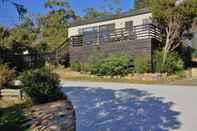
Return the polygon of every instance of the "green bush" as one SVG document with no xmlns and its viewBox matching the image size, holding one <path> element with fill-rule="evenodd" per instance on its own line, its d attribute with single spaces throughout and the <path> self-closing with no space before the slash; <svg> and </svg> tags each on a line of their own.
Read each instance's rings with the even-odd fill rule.
<svg viewBox="0 0 197 131">
<path fill-rule="evenodd" d="M 93 74 L 101 76 L 113 76 L 120 75 L 122 76 L 127 75 L 127 74 L 132 72 L 133 70 L 133 59 L 128 56 L 129 55 L 121 54 L 116 54 L 103 58 L 96 58 L 98 57 L 91 58 L 92 60 L 87 63 L 86 64 L 86 68 L 89 68 L 89 72 L 92 74 Z"/>
<path fill-rule="evenodd" d="M 82 70 L 82 66 L 80 62 L 78 61 L 71 63 L 70 67 L 72 70 L 80 72 Z"/>
<path fill-rule="evenodd" d="M 26 129 L 21 127 L 21 123 L 24 122 L 25 118 L 25 113 L 23 109 L 26 107 L 25 104 L 18 104 L 6 106 L 5 107 L 3 106 L 7 104 L 3 102 L 3 103 L 0 104 L 4 104 L 0 109 L 0 130 L 3 131 L 14 131 L 18 130 L 22 131 Z M 0 100 L 3 101 L 5 100 Z M 4 101 L 7 102 L 9 101 Z"/>
<path fill-rule="evenodd" d="M 8 87 L 11 83 L 16 77 L 16 71 L 13 69 L 8 69 L 10 68 L 6 65 L 0 64 L 0 88 Z"/>
<path fill-rule="evenodd" d="M 182 72 L 184 69 L 184 63 L 182 59 L 181 59 L 177 53 L 169 53 L 166 59 L 166 61 L 164 65 L 163 62 L 163 52 L 161 51 L 156 51 L 155 53 L 154 51 L 153 62 L 154 70 L 155 72 L 164 73 L 172 74 Z"/>
<path fill-rule="evenodd" d="M 192 52 L 192 57 L 197 57 L 197 49 L 193 49 Z"/>
<path fill-rule="evenodd" d="M 149 72 L 150 69 L 149 62 L 146 56 L 137 56 L 139 57 L 135 57 L 134 62 L 134 71 L 137 73 L 145 73 Z"/>
<path fill-rule="evenodd" d="M 60 81 L 58 75 L 52 72 L 50 68 L 46 67 L 43 67 L 43 68 L 32 70 L 27 71 L 22 74 L 20 78 L 21 78 L 21 80 L 24 85 L 24 90 L 29 97 L 31 98 L 34 103 L 42 103 L 55 100 L 61 98 L 63 95 L 60 91 L 58 87 Z"/>
</svg>

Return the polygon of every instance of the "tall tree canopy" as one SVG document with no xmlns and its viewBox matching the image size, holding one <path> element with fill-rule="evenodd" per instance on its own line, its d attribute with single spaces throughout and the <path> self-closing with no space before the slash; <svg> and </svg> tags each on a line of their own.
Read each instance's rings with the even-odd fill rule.
<svg viewBox="0 0 197 131">
<path fill-rule="evenodd" d="M 83 19 L 87 20 L 85 19 L 90 19 L 97 18 L 106 17 L 112 15 L 112 13 L 108 12 L 103 12 L 95 10 L 97 9 L 92 8 L 88 8 L 85 10 L 85 14 L 83 18 Z"/>
<path fill-rule="evenodd" d="M 24 6 L 24 5 L 18 3 L 11 0 L 0 0 L 0 4 L 4 4 L 6 2 L 10 3 L 14 6 L 15 6 L 16 9 L 19 15 L 19 19 L 21 20 L 21 19 L 25 18 L 25 14 L 27 13 L 27 10 Z"/>
<path fill-rule="evenodd" d="M 103 3 L 100 8 L 101 9 L 90 8 L 86 8 L 85 11 L 85 16 L 84 14 L 83 19 L 92 19 L 97 18 L 106 17 L 110 16 L 114 14 L 118 14 L 121 13 L 120 2 L 120 0 L 104 0 L 102 1 Z"/>
<path fill-rule="evenodd" d="M 39 40 L 38 47 L 43 47 L 48 51 L 53 51 L 58 47 L 66 40 L 67 36 L 67 30 L 70 22 L 78 20 L 80 20 L 80 17 L 76 15 L 74 11 L 71 9 L 67 0 L 60 0 L 62 1 L 56 0 L 48 0 L 45 4 L 45 8 L 49 8 L 50 10 L 46 16 L 38 16 L 37 20 L 37 24 L 39 29 L 39 34 L 37 35 L 42 37 L 36 37 L 41 40 Z"/>
<path fill-rule="evenodd" d="M 149 0 L 134 0 L 134 8 L 135 10 L 144 8 L 148 7 Z"/>
<path fill-rule="evenodd" d="M 36 31 L 34 27 L 34 25 L 31 20 L 30 20 L 26 18 L 27 19 L 23 19 L 20 24 L 12 28 L 8 29 L 6 29 L 2 27 L 0 29 L 0 42 L 1 46 L 8 48 L 12 48 L 14 45 L 18 44 L 22 45 L 31 46 L 31 44 L 34 39 L 36 35 Z"/>
<path fill-rule="evenodd" d="M 182 44 L 183 36 L 184 32 L 188 30 L 191 26 L 194 20 L 196 20 L 197 14 L 197 7 L 196 0 L 184 0 L 180 2 L 179 2 L 176 0 L 150 0 L 150 8 L 153 14 L 153 18 L 165 28 L 166 35 L 164 51 L 164 56 L 163 60 L 164 64 L 168 53 L 175 50 L 178 47 Z"/>
</svg>

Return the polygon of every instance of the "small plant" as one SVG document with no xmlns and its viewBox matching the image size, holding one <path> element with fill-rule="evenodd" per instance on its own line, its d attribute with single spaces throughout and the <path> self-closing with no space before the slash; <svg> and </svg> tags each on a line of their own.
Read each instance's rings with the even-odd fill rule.
<svg viewBox="0 0 197 131">
<path fill-rule="evenodd" d="M 23 88 L 27 95 L 31 98 L 34 103 L 42 103 L 55 100 L 61 98 L 63 95 L 60 91 L 58 87 L 60 81 L 58 75 L 52 72 L 50 68 L 46 67 L 43 67 L 43 68 L 32 70 L 27 71 L 22 74 L 20 78 L 23 84 L 24 84 L 24 88 Z"/>
<path fill-rule="evenodd" d="M 192 56 L 193 58 L 197 58 L 197 49 L 193 49 L 192 52 Z"/>
<path fill-rule="evenodd" d="M 0 88 L 4 88 L 9 86 L 11 83 L 16 77 L 16 71 L 13 69 L 8 69 L 10 68 L 6 65 L 0 64 Z"/>
<path fill-rule="evenodd" d="M 18 130 L 22 131 L 20 130 L 25 130 L 25 128 L 20 127 L 20 125 L 25 119 L 25 113 L 23 109 L 25 105 L 21 104 L 17 104 L 12 106 L 1 108 L 0 109 L 0 130 L 3 131 L 9 131 Z"/>
<path fill-rule="evenodd" d="M 75 71 L 80 72 L 82 70 L 82 66 L 80 62 L 78 61 L 72 63 L 71 64 L 70 68 Z"/>
<path fill-rule="evenodd" d="M 174 53 L 169 53 L 167 57 L 166 61 L 163 65 L 163 52 L 161 51 L 156 51 L 155 53 L 154 51 L 153 62 L 154 70 L 155 72 L 164 73 L 172 74 L 176 73 L 181 72 L 184 70 L 184 63 L 182 59 L 180 58 L 178 54 L 173 52 Z"/>
<path fill-rule="evenodd" d="M 137 56 L 139 57 L 135 57 L 134 62 L 134 69 L 136 73 L 145 73 L 149 72 L 150 68 L 149 66 L 149 62 L 146 56 Z"/>
<path fill-rule="evenodd" d="M 133 59 L 127 55 L 125 54 L 116 54 L 100 59 L 99 59 L 95 57 L 92 61 L 96 61 L 97 59 L 97 62 L 93 63 L 87 63 L 89 64 L 90 72 L 93 74 L 101 76 L 114 76 L 119 75 L 123 76 L 128 74 L 132 72 L 133 72 Z"/>
</svg>

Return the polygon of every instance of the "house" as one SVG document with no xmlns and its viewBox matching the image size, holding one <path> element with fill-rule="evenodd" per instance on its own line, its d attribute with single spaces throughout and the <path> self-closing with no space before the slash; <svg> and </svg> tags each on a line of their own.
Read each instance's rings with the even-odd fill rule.
<svg viewBox="0 0 197 131">
<path fill-rule="evenodd" d="M 68 35 L 70 42 L 70 59 L 71 63 L 76 61 L 81 62 L 85 62 L 92 53 L 92 52 L 96 50 L 106 54 L 121 53 L 127 53 L 130 55 L 143 55 L 147 56 L 151 61 L 153 51 L 156 47 L 161 41 L 160 34 L 160 30 L 151 20 L 151 16 L 152 16 L 151 12 L 147 9 L 139 9 L 141 10 L 136 10 L 121 14 L 112 16 L 107 18 L 102 18 L 90 20 L 83 21 L 72 24 L 68 30 Z"/>
</svg>

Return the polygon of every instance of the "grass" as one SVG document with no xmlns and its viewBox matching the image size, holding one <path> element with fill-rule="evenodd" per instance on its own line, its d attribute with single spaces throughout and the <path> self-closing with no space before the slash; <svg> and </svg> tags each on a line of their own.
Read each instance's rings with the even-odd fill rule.
<svg viewBox="0 0 197 131">
<path fill-rule="evenodd" d="M 30 129 L 22 128 L 20 127 L 21 123 L 25 120 L 24 110 L 27 106 L 27 104 L 23 102 L 13 99 L 0 99 L 0 131 L 26 131 Z"/>
<path fill-rule="evenodd" d="M 123 83 L 127 83 L 144 84 L 162 84 L 171 82 L 176 80 L 179 79 L 181 79 L 176 76 L 170 76 L 169 78 L 158 80 L 135 80 L 123 78 L 118 78 L 114 79 L 116 78 L 102 77 L 94 76 L 90 75 L 77 72 L 73 71 L 69 69 L 60 68 L 56 68 L 55 72 L 59 74 L 60 78 L 63 80 L 82 81 L 86 81 L 99 82 L 115 82 L 119 83 L 119 82 Z"/>
</svg>

